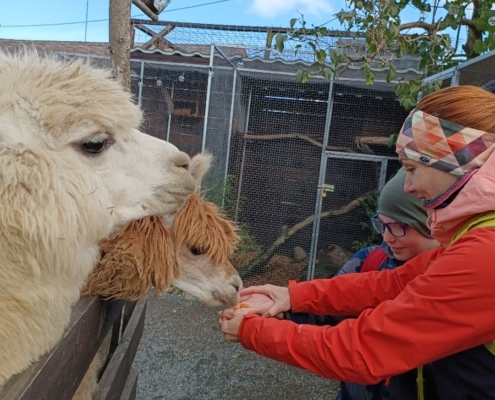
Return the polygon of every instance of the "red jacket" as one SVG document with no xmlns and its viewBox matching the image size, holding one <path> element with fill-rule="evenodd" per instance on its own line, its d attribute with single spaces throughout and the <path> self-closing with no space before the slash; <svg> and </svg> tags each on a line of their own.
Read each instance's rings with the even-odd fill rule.
<svg viewBox="0 0 495 400">
<path fill-rule="evenodd" d="M 430 362 L 495 340 L 495 228 L 477 228 L 466 233 L 448 249 L 440 248 L 423 253 L 394 270 L 344 275 L 331 279 L 289 284 L 292 312 L 339 315 L 359 315 L 358 319 L 347 319 L 335 327 L 304 325 L 249 315 L 241 322 L 239 337 L 242 345 L 263 355 L 313 372 L 327 378 L 366 384 L 372 384 Z"/>
</svg>

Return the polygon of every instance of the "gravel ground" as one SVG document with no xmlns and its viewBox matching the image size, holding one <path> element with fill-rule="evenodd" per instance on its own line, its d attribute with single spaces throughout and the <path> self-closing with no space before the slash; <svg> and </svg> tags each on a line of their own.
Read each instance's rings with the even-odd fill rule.
<svg viewBox="0 0 495 400">
<path fill-rule="evenodd" d="M 138 379 L 137 400 L 165 399 L 170 400 L 203 400 L 238 399 L 242 400 L 261 399 L 307 400 L 316 399 L 334 400 L 338 386 L 337 382 L 321 378 L 309 372 L 268 359 L 245 349 L 239 344 L 230 343 L 224 340 L 218 326 L 216 313 L 219 309 L 207 307 L 194 300 L 189 300 L 175 294 L 166 293 L 149 300 L 144 331 L 134 363 L 139 375 Z"/>
</svg>

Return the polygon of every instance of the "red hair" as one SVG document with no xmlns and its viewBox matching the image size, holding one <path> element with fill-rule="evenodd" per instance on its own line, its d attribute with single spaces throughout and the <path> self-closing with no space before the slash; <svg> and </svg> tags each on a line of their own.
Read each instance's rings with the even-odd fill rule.
<svg viewBox="0 0 495 400">
<path fill-rule="evenodd" d="M 483 131 L 495 133 L 495 94 L 479 87 L 467 85 L 447 87 L 426 96 L 418 102 L 416 109 L 420 110 L 444 120 L 467 127 Z"/>
</svg>

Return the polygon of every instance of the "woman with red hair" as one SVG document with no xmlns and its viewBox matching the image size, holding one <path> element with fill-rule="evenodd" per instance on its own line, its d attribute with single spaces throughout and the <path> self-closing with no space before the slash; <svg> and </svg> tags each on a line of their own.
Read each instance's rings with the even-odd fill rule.
<svg viewBox="0 0 495 400">
<path fill-rule="evenodd" d="M 247 288 L 241 292 L 242 300 L 252 304 L 251 309 L 222 311 L 220 325 L 226 339 L 239 342 L 246 348 L 268 357 L 308 370 L 328 378 L 365 384 L 372 384 L 418 367 L 418 393 L 422 396 L 422 366 L 431 362 L 440 400 L 478 400 L 495 399 L 495 225 L 495 158 L 492 154 L 495 147 L 495 95 L 484 89 L 471 86 L 458 86 L 442 89 L 423 98 L 405 121 L 397 141 L 397 154 L 407 173 L 404 188 L 407 193 L 415 194 L 429 213 L 429 229 L 443 247 L 425 252 L 393 270 L 340 276 L 330 279 L 297 283 L 290 282 L 288 288 L 269 285 Z M 288 311 L 335 315 L 357 315 L 357 319 L 346 319 L 335 327 L 304 325 L 269 317 Z"/>
</svg>

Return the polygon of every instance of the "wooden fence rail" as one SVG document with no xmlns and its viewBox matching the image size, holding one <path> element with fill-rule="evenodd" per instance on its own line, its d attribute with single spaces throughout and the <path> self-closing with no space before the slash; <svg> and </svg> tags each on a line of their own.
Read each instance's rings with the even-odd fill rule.
<svg viewBox="0 0 495 400">
<path fill-rule="evenodd" d="M 0 400 L 71 400 L 96 354 L 112 328 L 112 336 L 106 364 L 97 389 L 96 400 L 131 400 L 135 398 L 137 378 L 137 372 L 131 368 L 143 330 L 146 310 L 146 298 L 141 299 L 137 302 L 106 301 L 93 297 L 83 297 L 74 306 L 70 322 L 61 340 L 53 350 L 23 372 L 11 378 L 0 390 Z"/>
</svg>

